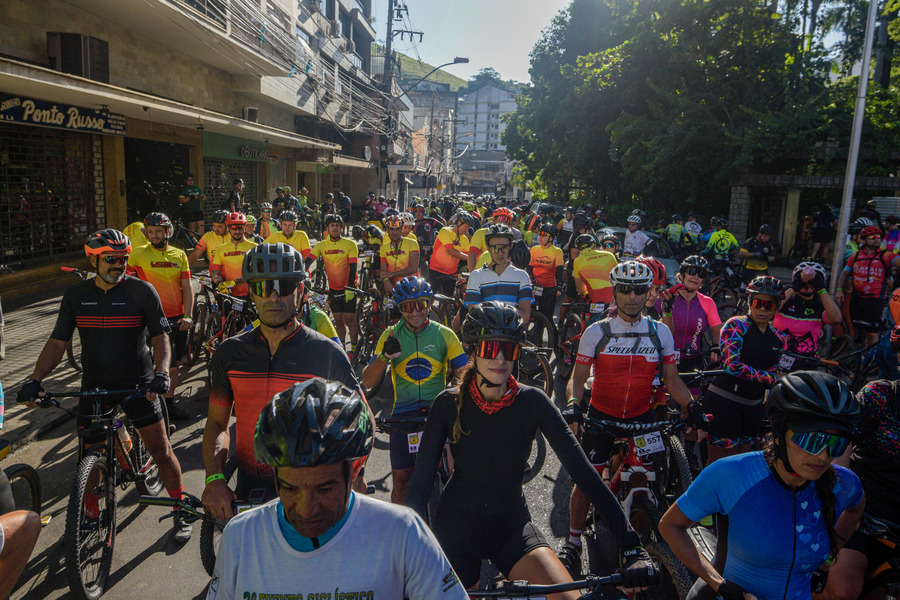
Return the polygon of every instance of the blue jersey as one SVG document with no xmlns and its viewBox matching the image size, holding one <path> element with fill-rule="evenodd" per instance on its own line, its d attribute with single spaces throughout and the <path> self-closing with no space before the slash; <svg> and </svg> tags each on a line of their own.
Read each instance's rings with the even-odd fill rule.
<svg viewBox="0 0 900 600">
<path fill-rule="evenodd" d="M 708 515 L 719 513 L 728 517 L 727 556 L 723 577 L 738 584 L 761 600 L 810 600 L 810 576 L 823 563 L 831 552 L 820 501 L 812 483 L 793 491 L 782 485 L 766 463 L 762 452 L 752 452 L 720 459 L 701 472 L 684 495 L 677 500 L 678 507 L 690 520 L 697 521 Z M 864 496 L 858 477 L 846 468 L 835 466 L 838 476 L 834 489 L 837 518 L 845 509 L 857 506 Z"/>
</svg>

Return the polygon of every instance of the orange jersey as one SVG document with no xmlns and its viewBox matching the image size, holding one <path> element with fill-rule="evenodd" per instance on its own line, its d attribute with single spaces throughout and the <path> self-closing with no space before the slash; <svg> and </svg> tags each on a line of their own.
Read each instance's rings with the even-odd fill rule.
<svg viewBox="0 0 900 600">
<path fill-rule="evenodd" d="M 311 251 L 311 246 L 307 234 L 301 230 L 296 230 L 290 237 L 286 237 L 282 231 L 275 231 L 265 239 L 265 243 L 284 243 L 293 247 L 301 253 L 304 259 L 309 258 Z"/>
<path fill-rule="evenodd" d="M 556 269 L 564 264 L 563 255 L 561 249 L 551 244 L 546 247 L 540 246 L 535 246 L 530 249 L 531 259 L 529 264 L 533 269 L 534 278 L 537 285 L 544 287 L 553 287 L 557 285 L 556 276 Z"/>
<path fill-rule="evenodd" d="M 343 290 L 347 285 L 351 285 L 349 278 L 351 264 L 356 264 L 358 257 L 358 246 L 352 239 L 342 237 L 336 242 L 328 238 L 316 244 L 312 251 L 314 257 L 323 259 L 325 271 L 330 289 L 336 291 Z M 352 285 L 356 284 L 355 280 Z"/>
<path fill-rule="evenodd" d="M 165 250 L 159 250 L 148 243 L 133 250 L 130 256 L 127 270 L 128 274 L 134 275 L 151 284 L 159 295 L 165 316 L 169 318 L 183 316 L 184 312 L 182 285 L 190 285 L 190 273 L 187 256 L 183 250 L 170 246 Z"/>
<path fill-rule="evenodd" d="M 468 253 L 470 245 L 469 240 L 464 236 L 458 236 L 451 227 L 443 227 L 438 234 L 434 246 L 434 251 L 430 263 L 430 269 L 443 274 L 451 275 L 455 275 L 457 270 L 458 264 L 460 259 L 450 255 L 447 249 L 452 248 L 464 254 Z"/>
<path fill-rule="evenodd" d="M 613 298 L 613 292 L 609 277 L 610 272 L 617 264 L 617 259 L 612 253 L 595 249 L 590 249 L 580 254 L 573 262 L 573 274 L 577 279 L 581 279 L 590 298 L 591 302 L 604 303 L 610 303 Z"/>
<path fill-rule="evenodd" d="M 419 251 L 419 247 L 417 241 L 409 238 L 401 238 L 398 245 L 394 245 L 388 236 L 386 236 L 380 248 L 380 255 L 382 267 L 382 274 L 389 277 L 391 273 L 403 270 L 410 266 L 410 253 Z M 402 278 L 398 277 L 391 277 L 391 283 L 395 284 Z"/>
<path fill-rule="evenodd" d="M 253 242 L 244 239 L 236 245 L 230 240 L 217 249 L 213 263 L 210 267 L 210 272 L 219 271 L 225 280 L 229 281 L 241 278 L 244 255 L 257 245 Z M 243 296 L 248 295 L 248 288 L 245 282 L 233 287 L 231 291 L 232 295 Z"/>
<path fill-rule="evenodd" d="M 128 237 L 131 243 L 133 249 L 149 243 L 149 242 L 143 233 L 144 222 L 139 221 L 129 224 L 122 232 Z"/>
<path fill-rule="evenodd" d="M 227 234 L 221 236 L 212 231 L 208 231 L 200 239 L 196 247 L 207 253 L 208 261 L 211 264 L 214 258 L 216 249 L 220 246 L 225 243 Z"/>
</svg>

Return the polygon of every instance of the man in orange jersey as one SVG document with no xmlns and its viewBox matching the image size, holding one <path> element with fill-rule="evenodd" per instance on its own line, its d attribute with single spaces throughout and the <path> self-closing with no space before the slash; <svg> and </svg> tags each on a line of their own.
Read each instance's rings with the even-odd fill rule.
<svg viewBox="0 0 900 600">
<path fill-rule="evenodd" d="M 528 269 L 533 281 L 533 291 L 537 304 L 538 310 L 546 316 L 553 324 L 557 297 L 562 294 L 563 285 L 562 280 L 564 263 L 562 250 L 553 244 L 553 237 L 557 231 L 556 227 L 551 223 L 545 223 L 540 226 L 538 238 L 538 244 L 530 249 L 531 258 Z"/>
<path fill-rule="evenodd" d="M 210 268 L 210 275 L 214 282 L 218 284 L 228 281 L 240 280 L 244 256 L 248 251 L 257 245 L 252 242 L 244 239 L 244 227 L 246 223 L 246 218 L 244 214 L 239 212 L 232 212 L 226 218 L 226 226 L 231 238 L 218 248 Z M 246 283 L 242 281 L 231 287 L 231 295 L 243 298 L 248 298 L 248 291 Z"/>
<path fill-rule="evenodd" d="M 359 325 L 356 319 L 357 300 L 352 291 L 344 289 L 349 285 L 355 287 L 357 278 L 358 247 L 353 240 L 341 236 L 343 221 L 342 216 L 332 213 L 325 216 L 326 237 L 312 249 L 312 257 L 322 258 L 329 288 L 329 306 L 334 317 L 335 329 L 343 347 L 347 329 L 350 333 L 351 345 L 350 354 L 354 353 L 359 334 Z"/>
</svg>

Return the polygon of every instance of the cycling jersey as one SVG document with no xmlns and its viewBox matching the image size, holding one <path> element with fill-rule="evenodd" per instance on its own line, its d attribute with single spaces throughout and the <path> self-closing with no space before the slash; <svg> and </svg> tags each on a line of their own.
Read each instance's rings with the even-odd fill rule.
<svg viewBox="0 0 900 600">
<path fill-rule="evenodd" d="M 200 200 L 202 193 L 201 189 L 196 186 L 183 186 L 179 193 L 179 198 L 187 198 L 187 201 L 181 204 L 182 210 L 186 212 L 198 212 L 202 211 Z"/>
<path fill-rule="evenodd" d="M 738 316 L 730 319 L 725 323 L 720 335 L 724 375 L 718 376 L 714 381 L 718 393 L 727 392 L 726 398 L 747 404 L 756 404 L 761 403 L 767 387 L 775 382 L 775 368 L 781 356 L 787 349 L 788 337 L 770 324 L 763 333 L 747 316 Z"/>
<path fill-rule="evenodd" d="M 581 279 L 590 298 L 591 302 L 609 304 L 613 298 L 613 289 L 609 279 L 609 274 L 617 264 L 616 256 L 609 252 L 593 248 L 580 253 L 573 263 L 573 274 L 576 279 Z"/>
<path fill-rule="evenodd" d="M 848 262 L 852 255 L 859 251 L 860 247 L 853 239 L 848 236 L 848 240 L 845 246 L 844 255 L 844 260 L 845 266 L 847 262 Z"/>
<path fill-rule="evenodd" d="M 119 284 L 106 291 L 102 290 L 91 280 L 80 282 L 67 289 L 62 299 L 56 324 L 49 338 L 68 342 L 77 326 L 82 348 L 82 388 L 126 389 L 149 384 L 153 377 L 154 369 L 147 344 L 146 333 L 152 338 L 170 332 L 157 292 L 148 282 L 126 275 Z"/>
<path fill-rule="evenodd" d="M 564 247 L 568 242 L 571 237 L 574 230 L 574 219 L 564 219 L 560 220 L 556 227 L 559 231 L 556 242 L 560 247 Z"/>
<path fill-rule="evenodd" d="M 516 306 L 520 300 L 533 300 L 533 291 L 530 279 L 526 272 L 508 264 L 502 273 L 498 274 L 487 265 L 472 272 L 468 279 L 464 300 L 465 307 L 492 300 Z"/>
<path fill-rule="evenodd" d="M 340 345 L 340 340 L 333 322 L 326 312 L 313 305 L 310 304 L 308 318 L 304 321 L 307 326 L 328 338 L 333 340 Z"/>
<path fill-rule="evenodd" d="M 442 227 L 441 223 L 435 219 L 430 217 L 425 217 L 415 222 L 412 233 L 417 241 L 427 246 L 433 246 L 436 234 Z"/>
<path fill-rule="evenodd" d="M 486 265 L 490 264 L 492 261 L 489 251 L 483 251 L 479 256 L 477 260 L 476 259 L 475 270 L 480 269 Z"/>
<path fill-rule="evenodd" d="M 744 269 L 756 271 L 767 271 L 769 264 L 767 257 L 770 255 L 775 256 L 771 242 L 762 242 L 756 237 L 748 239 L 739 250 L 754 253 L 763 253 L 763 258 L 758 258 L 754 257 L 742 259 L 742 265 Z"/>
<path fill-rule="evenodd" d="M 257 245 L 253 242 L 247 240 L 243 240 L 237 244 L 230 240 L 217 249 L 215 253 L 215 257 L 210 267 L 210 272 L 219 272 L 226 281 L 231 281 L 242 278 L 242 268 L 245 254 Z M 248 296 L 248 290 L 246 282 L 235 285 L 230 292 L 236 296 Z"/>
<path fill-rule="evenodd" d="M 702 226 L 699 222 L 695 221 L 687 221 L 684 225 L 685 232 L 691 237 L 692 242 L 696 244 L 698 242 L 699 238 L 703 231 Z"/>
<path fill-rule="evenodd" d="M 187 257 L 184 251 L 170 245 L 164 250 L 158 250 L 150 243 L 133 250 L 129 258 L 127 272 L 151 284 L 159 295 L 165 316 L 170 318 L 184 316 L 182 284 L 190 285 L 190 272 Z"/>
<path fill-rule="evenodd" d="M 812 574 L 830 554 L 830 545 L 820 498 L 812 481 L 799 488 L 784 486 L 766 462 L 762 452 L 751 452 L 719 459 L 705 468 L 677 501 L 678 508 L 693 522 L 717 513 L 727 518 L 727 557 L 722 575 L 726 580 L 733 581 L 761 600 L 807 600 L 811 597 L 810 580 Z M 858 476 L 843 467 L 833 466 L 839 478 L 832 490 L 836 498 L 835 514 L 836 520 L 845 509 L 856 507 L 864 497 Z"/>
<path fill-rule="evenodd" d="M 799 293 L 795 293 L 787 300 L 775 315 L 773 325 L 778 330 L 785 334 L 787 341 L 787 351 L 793 353 L 809 356 L 815 356 L 817 349 L 817 343 L 824 325 L 825 313 L 821 297 L 817 294 L 808 299 L 803 298 Z"/>
<path fill-rule="evenodd" d="M 419 252 L 419 246 L 417 241 L 409 238 L 400 238 L 399 243 L 395 245 L 386 234 L 380 249 L 380 257 L 384 276 L 389 276 L 392 284 L 396 284 L 401 278 L 396 276 L 390 277 L 390 274 L 399 271 L 403 270 L 410 266 L 410 256 L 412 252 Z"/>
<path fill-rule="evenodd" d="M 666 226 L 663 233 L 668 241 L 675 244 L 680 244 L 685 233 L 685 229 L 684 225 L 673 223 Z"/>
<path fill-rule="evenodd" d="M 394 400 L 391 415 L 430 407 L 437 395 L 446 388 L 448 376 L 448 364 L 459 370 L 468 363 L 468 359 L 455 333 L 447 327 L 430 320 L 423 330 L 414 333 L 402 318 L 398 323 L 385 330 L 378 340 L 372 362 L 379 359 L 391 331 L 401 345 L 401 355 L 391 361 L 391 375 L 394 392 Z"/>
<path fill-rule="evenodd" d="M 851 456 L 850 468 L 859 476 L 866 494 L 866 512 L 876 517 L 900 523 L 900 507 L 896 501 L 900 496 L 900 396 L 899 383 L 885 380 L 879 380 L 867 384 L 857 396 L 860 406 L 860 415 L 854 435 L 855 441 Z"/>
<path fill-rule="evenodd" d="M 309 258 L 311 251 L 310 243 L 306 233 L 298 229 L 288 238 L 283 232 L 279 231 L 273 229 L 271 234 L 261 236 L 265 238 L 265 243 L 284 243 L 294 247 L 297 251 L 301 253 L 304 259 Z"/>
<path fill-rule="evenodd" d="M 722 324 L 714 300 L 708 296 L 698 292 L 694 298 L 689 301 L 680 294 L 676 294 L 671 308 L 674 344 L 676 351 L 676 360 L 679 361 L 686 356 L 696 355 L 700 353 L 705 333 L 709 328 L 718 326 Z M 658 311 L 662 312 L 662 300 L 660 297 L 654 306 Z"/>
<path fill-rule="evenodd" d="M 266 221 L 260 218 L 256 222 L 255 232 L 265 239 L 267 239 L 280 232 L 276 222 L 271 220 Z M 285 240 L 277 240 L 281 242 Z M 307 246 L 308 248 L 308 241 Z"/>
<path fill-rule="evenodd" d="M 623 250 L 623 254 L 630 256 L 637 256 L 641 254 L 647 244 L 652 239 L 648 235 L 639 229 L 634 231 L 628 230 L 626 229 L 624 237 Z"/>
<path fill-rule="evenodd" d="M 236 423 L 236 437 L 235 450 L 239 468 L 246 473 L 253 474 L 257 473 L 271 477 L 272 468 L 256 461 L 253 443 L 255 428 L 261 410 L 275 395 L 288 388 L 291 384 L 318 376 L 328 380 L 338 381 L 353 389 L 360 388 L 348 359 L 339 345 L 308 327 L 302 325 L 280 342 L 275 354 L 270 355 L 269 345 L 258 327 L 223 341 L 213 356 L 210 365 L 210 404 L 226 408 L 234 407 Z"/>
<path fill-rule="evenodd" d="M 714 258 L 721 259 L 728 259 L 733 248 L 738 248 L 739 245 L 736 239 L 731 233 L 724 229 L 712 233 L 707 243 L 705 251 L 713 255 Z"/>
<path fill-rule="evenodd" d="M 545 247 L 540 245 L 532 247 L 530 251 L 531 258 L 530 262 L 536 284 L 543 287 L 553 287 L 557 286 L 556 272 L 559 267 L 562 267 L 564 262 L 563 257 L 562 250 L 554 245 L 550 244 Z"/>
<path fill-rule="evenodd" d="M 133 248 L 140 247 L 150 242 L 143 233 L 144 223 L 139 221 L 130 224 L 122 231 L 129 239 Z"/>
<path fill-rule="evenodd" d="M 198 242 L 196 247 L 207 253 L 208 261 L 211 265 L 215 257 L 215 253 L 219 246 L 223 245 L 226 241 L 227 234 L 221 236 L 212 231 L 207 231 Z"/>
<path fill-rule="evenodd" d="M 448 275 L 456 275 L 458 264 L 460 259 L 450 255 L 448 249 L 452 248 L 459 252 L 466 254 L 470 248 L 469 240 L 464 236 L 458 236 L 455 232 L 452 227 L 444 227 L 438 233 L 434 246 L 434 251 L 431 258 L 429 266 L 432 271 Z"/>
<path fill-rule="evenodd" d="M 884 299 L 887 283 L 891 276 L 891 266 L 897 255 L 893 253 L 879 250 L 870 253 L 867 248 L 862 248 L 849 258 L 843 271 L 851 273 L 853 284 L 853 294 L 861 298 Z"/>
<path fill-rule="evenodd" d="M 323 260 L 329 287 L 332 291 L 341 291 L 348 285 L 356 286 L 356 281 L 350 282 L 351 264 L 356 264 L 358 259 L 358 246 L 353 240 L 341 237 L 338 241 L 332 241 L 329 237 L 317 243 L 311 252 L 312 256 Z"/>
<path fill-rule="evenodd" d="M 882 243 L 882 249 L 887 250 L 896 254 L 896 253 L 900 252 L 900 229 L 895 229 L 886 233 L 886 234 Z"/>
<path fill-rule="evenodd" d="M 619 418 L 629 418 L 638 416 L 648 411 L 651 406 L 653 386 L 660 368 L 659 361 L 665 364 L 675 364 L 674 342 L 671 332 L 664 324 L 653 322 L 643 315 L 637 322 L 629 323 L 617 316 L 593 323 L 586 328 L 579 343 L 576 360 L 580 364 L 593 366 L 594 382 L 591 391 L 591 406 L 602 413 Z M 603 323 L 608 323 L 611 334 L 602 350 L 598 354 L 597 347 L 603 337 Z M 650 327 L 656 327 L 657 337 L 655 341 Z M 656 345 L 657 341 L 661 345 L 662 357 Z"/>
</svg>

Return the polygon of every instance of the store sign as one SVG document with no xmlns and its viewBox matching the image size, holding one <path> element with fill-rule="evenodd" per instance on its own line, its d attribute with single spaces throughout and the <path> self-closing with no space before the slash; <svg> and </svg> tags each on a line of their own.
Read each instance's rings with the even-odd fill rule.
<svg viewBox="0 0 900 600">
<path fill-rule="evenodd" d="M 0 121 L 42 126 L 75 131 L 122 136 L 126 135 L 124 116 L 103 111 L 42 101 L 23 97 L 0 94 Z"/>
<path fill-rule="evenodd" d="M 266 160 L 268 157 L 268 153 L 266 149 L 262 148 L 247 146 L 241 146 L 239 149 L 239 155 L 243 158 L 253 160 Z"/>
</svg>

